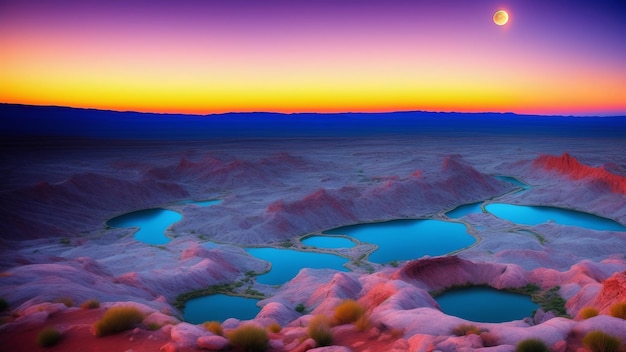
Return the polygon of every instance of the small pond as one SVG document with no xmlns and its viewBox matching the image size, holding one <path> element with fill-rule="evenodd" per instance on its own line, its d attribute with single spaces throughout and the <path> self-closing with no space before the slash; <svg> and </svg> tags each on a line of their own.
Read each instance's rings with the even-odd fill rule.
<svg viewBox="0 0 626 352">
<path fill-rule="evenodd" d="M 165 234 L 165 230 L 174 223 L 181 220 L 183 217 L 180 213 L 170 210 L 158 208 L 154 209 L 149 209 L 128 213 L 106 221 L 109 226 L 120 228 L 131 227 L 139 227 L 139 230 L 135 233 L 134 238 L 139 241 L 155 245 L 167 244 L 171 240 Z"/>
<path fill-rule="evenodd" d="M 469 214 L 476 213 L 482 213 L 481 205 L 484 204 L 481 202 L 476 202 L 478 203 L 473 203 L 462 205 L 444 214 L 450 218 L 457 219 Z"/>
<path fill-rule="evenodd" d="M 396 220 L 387 222 L 353 225 L 334 229 L 324 232 L 330 234 L 341 234 L 356 238 L 360 241 L 375 244 L 380 247 L 370 255 L 369 260 L 373 262 L 382 263 L 407 260 L 420 258 L 425 255 L 435 256 L 442 255 L 464 248 L 474 243 L 476 239 L 467 233 L 465 225 L 458 223 L 435 220 Z"/>
<path fill-rule="evenodd" d="M 200 324 L 209 321 L 218 321 L 222 322 L 230 318 L 234 318 L 242 320 L 247 320 L 255 318 L 260 311 L 260 307 L 257 306 L 258 300 L 256 299 L 220 294 L 214 294 L 188 300 L 185 305 L 183 316 L 184 320 L 193 324 Z"/>
<path fill-rule="evenodd" d="M 330 249 L 339 248 L 351 248 L 355 246 L 355 243 L 351 240 L 344 237 L 332 236 L 319 236 L 311 236 L 306 238 L 301 241 L 304 245 L 309 246 L 320 248 Z"/>
<path fill-rule="evenodd" d="M 202 207 L 205 207 L 218 204 L 221 203 L 222 200 L 209 200 L 201 201 L 188 200 L 178 203 L 181 204 L 191 204 Z"/>
<path fill-rule="evenodd" d="M 450 290 L 435 298 L 444 313 L 474 322 L 497 323 L 519 320 L 530 316 L 539 306 L 531 300 L 530 296 L 498 290 L 490 287 L 470 287 Z"/>
<path fill-rule="evenodd" d="M 308 252 L 287 249 L 265 248 L 247 248 L 246 251 L 253 256 L 262 259 L 271 263 L 272 267 L 269 272 L 256 277 L 257 282 L 270 285 L 280 285 L 290 280 L 296 276 L 301 269 L 306 268 L 320 269 L 327 268 L 343 271 L 348 271 L 343 265 L 347 263 L 348 259 L 337 255 L 320 253 Z"/>
<path fill-rule="evenodd" d="M 496 216 L 518 224 L 535 225 L 551 221 L 555 222 L 562 225 L 575 226 L 604 231 L 626 231 L 626 227 L 612 220 L 587 213 L 560 208 L 545 206 L 524 206 L 499 203 L 492 203 L 485 206 L 488 211 Z"/>
<path fill-rule="evenodd" d="M 179 212 L 161 208 L 152 208 L 128 213 L 114 218 L 107 221 L 106 224 L 112 227 L 120 228 L 133 227 L 139 227 L 139 230 L 135 233 L 134 238 L 139 241 L 149 244 L 156 245 L 160 245 L 168 243 L 171 239 L 164 235 L 168 227 L 184 218 Z M 222 200 L 195 201 L 188 200 L 177 204 L 194 204 L 200 206 L 208 206 L 220 203 Z"/>
</svg>

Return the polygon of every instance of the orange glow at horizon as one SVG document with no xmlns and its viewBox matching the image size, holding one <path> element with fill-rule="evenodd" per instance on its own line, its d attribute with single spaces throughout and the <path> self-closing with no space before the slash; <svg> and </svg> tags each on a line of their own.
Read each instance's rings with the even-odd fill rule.
<svg viewBox="0 0 626 352">
<path fill-rule="evenodd" d="M 297 8 L 286 17 L 263 17 L 263 8 L 256 18 L 235 8 L 222 11 L 245 17 L 203 18 L 192 26 L 173 15 L 149 14 L 145 22 L 135 23 L 125 17 L 115 20 L 116 27 L 109 27 L 112 19 L 105 14 L 89 20 L 48 16 L 39 22 L 29 18 L 20 23 L 19 16 L 0 18 L 0 47 L 11 49 L 0 57 L 0 102 L 155 112 L 207 114 L 212 113 L 264 111 L 279 112 L 380 112 L 410 110 L 481 112 L 487 111 L 544 114 L 626 114 L 626 68 L 617 54 L 609 41 L 594 52 L 573 41 L 568 33 L 534 35 L 527 30 L 531 25 L 521 9 L 517 9 L 515 22 L 502 27 L 492 25 L 493 6 L 481 5 L 451 13 L 454 25 L 435 20 L 427 15 L 444 5 L 431 5 L 433 9 L 402 3 L 407 9 L 388 7 L 372 9 L 364 8 L 351 17 L 352 9 L 339 8 L 336 15 L 321 7 L 308 17 L 306 11 Z M 424 11 L 409 11 L 413 6 Z"/>
</svg>

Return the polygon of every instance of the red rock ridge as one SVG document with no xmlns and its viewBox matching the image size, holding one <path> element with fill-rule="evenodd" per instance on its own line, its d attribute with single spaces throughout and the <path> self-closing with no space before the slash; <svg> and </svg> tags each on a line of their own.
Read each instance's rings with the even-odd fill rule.
<svg viewBox="0 0 626 352">
<path fill-rule="evenodd" d="M 626 177 L 613 174 L 601 167 L 592 167 L 581 163 L 567 153 L 559 157 L 550 155 L 543 155 L 534 160 L 533 165 L 534 170 L 540 168 L 545 170 L 556 171 L 567 176 L 573 180 L 589 179 L 594 181 L 598 181 L 607 185 L 614 193 L 626 194 Z"/>
</svg>

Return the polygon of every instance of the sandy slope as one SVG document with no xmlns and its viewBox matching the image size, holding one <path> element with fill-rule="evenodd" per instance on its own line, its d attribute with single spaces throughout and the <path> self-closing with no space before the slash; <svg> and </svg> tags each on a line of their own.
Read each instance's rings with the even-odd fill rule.
<svg viewBox="0 0 626 352">
<path fill-rule="evenodd" d="M 171 304 L 178 294 L 207 286 L 244 279 L 246 271 L 264 272 L 268 264 L 247 255 L 238 245 L 276 244 L 287 240 L 299 247 L 298 236 L 348 224 L 401 218 L 442 217 L 444 212 L 462 204 L 493 199 L 518 204 L 555 205 L 602 215 L 626 224 L 625 168 L 626 144 L 623 140 L 518 138 L 445 138 L 424 136 L 417 138 L 301 139 L 160 143 L 82 141 L 74 144 L 4 150 L 0 170 L 3 174 L 0 231 L 0 296 L 9 301 L 11 314 L 0 328 L 0 342 L 10 343 L 14 350 L 32 350 L 32 340 L 42 326 L 52 324 L 68 331 L 60 346 L 107 344 L 81 327 L 95 320 L 103 311 L 83 312 L 45 303 L 69 296 L 77 303 L 94 297 L 103 302 L 136 302 L 148 313 L 161 312 L 177 321 L 182 317 Z M 597 328 L 618 335 L 626 342 L 626 321 L 604 315 L 584 321 L 545 316 L 504 324 L 478 324 L 492 334 L 485 338 L 452 336 L 450 329 L 464 321 L 442 314 L 428 292 L 467 282 L 491 285 L 500 288 L 522 286 L 531 282 L 546 288 L 561 285 L 560 294 L 567 299 L 568 312 L 575 318 L 581 308 L 592 305 L 606 314 L 612 303 L 626 300 L 626 233 L 587 230 L 548 223 L 535 226 L 519 226 L 486 214 L 477 213 L 461 218 L 480 242 L 450 258 L 424 259 L 395 268 L 368 263 L 362 266 L 350 265 L 354 272 L 340 273 L 330 270 L 305 270 L 281 288 L 254 285 L 269 297 L 256 321 L 263 325 L 275 320 L 287 328 L 271 337 L 274 350 L 304 350 L 307 342 L 299 343 L 310 315 L 300 316 L 293 308 L 302 302 L 315 314 L 331 313 L 339 301 L 354 297 L 367 307 L 374 326 L 371 331 L 359 332 L 347 326 L 334 328 L 335 341 L 355 351 L 376 350 L 456 350 L 482 348 L 486 339 L 508 351 L 518 340 L 536 335 L 557 350 L 576 349 L 584 332 Z M 167 232 L 174 239 L 165 246 L 150 246 L 133 240 L 132 230 L 106 228 L 103 221 L 125 212 L 159 206 L 179 211 L 186 217 Z M 136 351 L 166 346 L 183 350 L 196 349 L 198 337 L 210 334 L 183 323 L 151 333 L 141 330 L 114 341 Z M 514 176 L 533 186 L 528 191 L 516 193 L 513 185 L 497 180 L 494 175 Z M 210 207 L 176 204 L 179 200 L 220 198 L 224 202 Z M 359 247 L 343 254 L 356 258 L 368 248 Z M 201 245 L 208 240 L 222 243 L 211 250 Z M 232 320 L 224 326 L 234 328 L 240 323 Z"/>
</svg>

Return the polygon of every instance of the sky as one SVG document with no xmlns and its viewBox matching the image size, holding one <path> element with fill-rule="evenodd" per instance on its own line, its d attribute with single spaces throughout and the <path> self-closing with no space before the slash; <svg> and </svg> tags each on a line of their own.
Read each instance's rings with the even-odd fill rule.
<svg viewBox="0 0 626 352">
<path fill-rule="evenodd" d="M 474 112 L 507 112 L 548 115 L 626 115 L 626 1 L 622 0 L 317 0 L 259 0 L 187 1 L 0 0 L 0 102 L 39 105 L 55 105 L 129 111 L 208 114 L 212 113 L 266 111 L 279 112 L 379 112 L 412 110 Z M 491 17 L 500 8 L 509 12 L 509 23 L 497 26 Z"/>
</svg>

